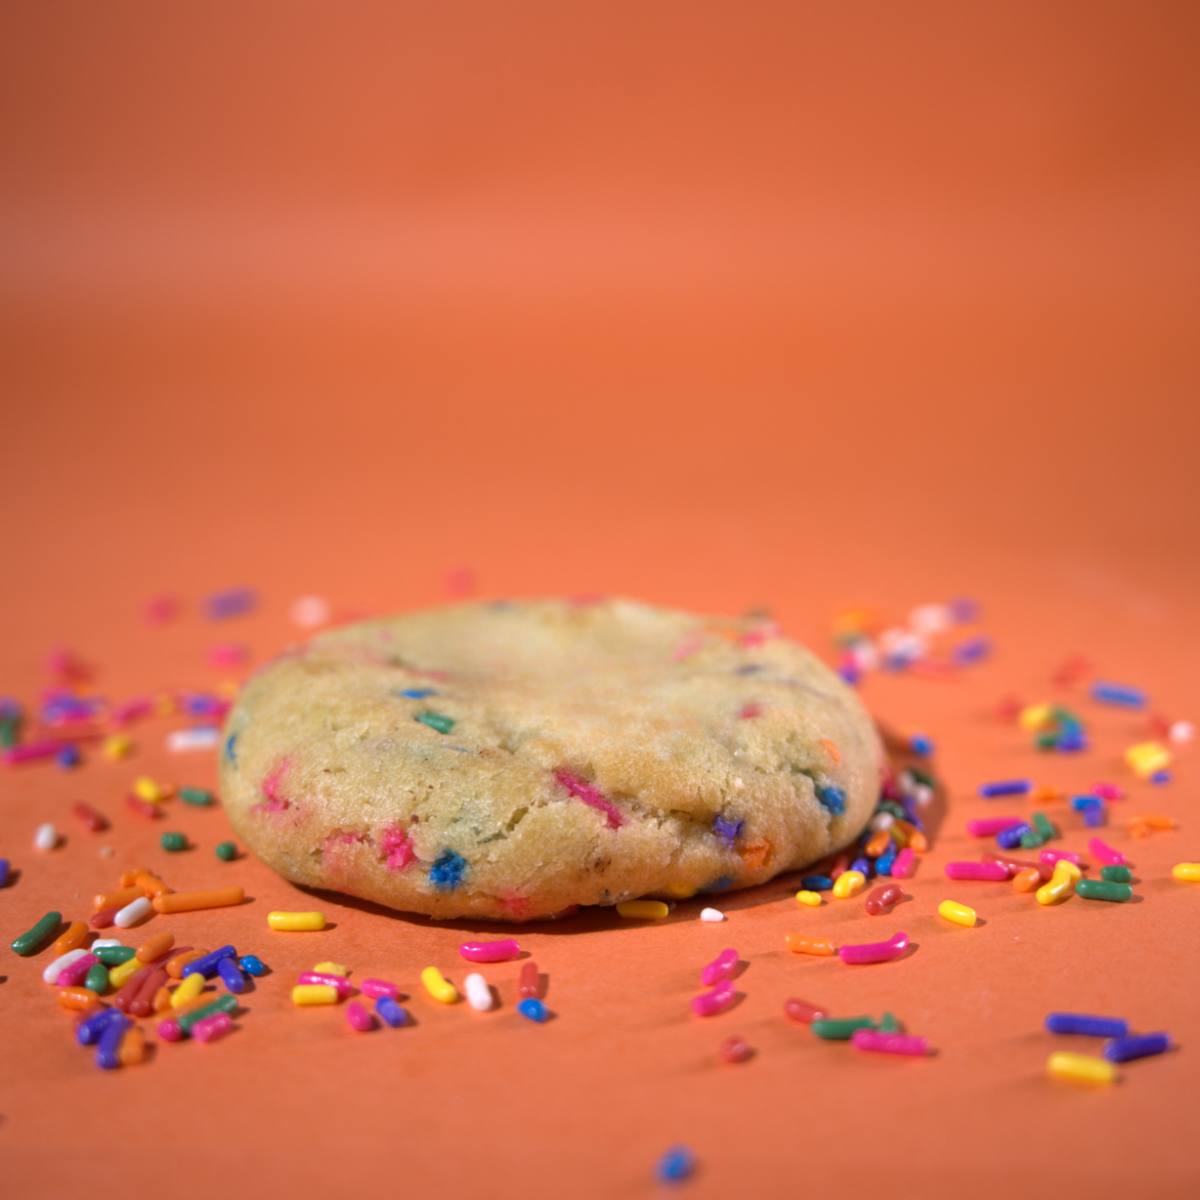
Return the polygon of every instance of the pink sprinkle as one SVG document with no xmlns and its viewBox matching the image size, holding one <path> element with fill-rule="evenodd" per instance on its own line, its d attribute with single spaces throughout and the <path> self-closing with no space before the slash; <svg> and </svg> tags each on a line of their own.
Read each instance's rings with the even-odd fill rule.
<svg viewBox="0 0 1200 1200">
<path fill-rule="evenodd" d="M 726 1010 L 733 1004 L 736 997 L 736 991 L 732 981 L 724 980 L 710 991 L 693 998 L 691 1004 L 696 1014 L 703 1017 L 714 1015 Z"/>
<path fill-rule="evenodd" d="M 760 716 L 765 710 L 765 706 L 758 702 L 751 702 L 743 706 L 739 713 L 740 719 L 751 719 Z"/>
<path fill-rule="evenodd" d="M 851 1043 L 858 1049 L 910 1056 L 925 1056 L 928 1052 L 928 1042 L 925 1038 L 869 1029 L 858 1029 L 851 1034 Z"/>
<path fill-rule="evenodd" d="M 3 751 L 3 759 L 6 764 L 13 765 L 18 763 L 51 757 L 57 754 L 67 743 L 56 739 L 49 739 L 10 747 Z"/>
<path fill-rule="evenodd" d="M 145 603 L 142 608 L 142 618 L 147 624 L 156 625 L 166 624 L 177 616 L 180 606 L 178 599 L 172 596 L 165 595 L 153 598 Z"/>
<path fill-rule="evenodd" d="M 1024 823 L 1024 817 L 1011 816 L 1013 817 L 995 817 L 971 820 L 967 825 L 967 832 L 973 837 L 990 837 L 1016 825 Z"/>
<path fill-rule="evenodd" d="M 675 661 L 683 661 L 695 654 L 703 644 L 703 635 L 692 634 L 685 638 L 671 655 Z"/>
<path fill-rule="evenodd" d="M 167 1042 L 177 1042 L 183 1039 L 182 1029 L 175 1019 L 165 1019 L 159 1024 L 157 1032 L 160 1039 Z"/>
<path fill-rule="evenodd" d="M 191 1028 L 191 1034 L 193 1038 L 201 1042 L 207 1042 L 218 1039 L 226 1034 L 232 1029 L 233 1023 L 232 1019 L 228 1013 L 219 1012 L 195 1023 Z"/>
<path fill-rule="evenodd" d="M 1125 794 L 1120 787 L 1114 784 L 1103 782 L 1098 782 L 1092 786 L 1091 793 L 1107 801 L 1114 801 L 1123 799 Z"/>
<path fill-rule="evenodd" d="M 965 880 L 998 882 L 1008 880 L 1012 874 L 1005 865 L 997 862 L 952 862 L 945 865 L 944 871 L 947 878 L 957 880 Z"/>
<path fill-rule="evenodd" d="M 353 1002 L 346 1007 L 346 1018 L 351 1027 L 358 1032 L 367 1032 L 372 1030 L 377 1026 L 374 1018 L 359 1002 Z"/>
<path fill-rule="evenodd" d="M 137 719 L 152 715 L 155 710 L 155 700 L 151 697 L 138 697 L 117 706 L 111 711 L 111 719 L 115 725 L 123 725 Z"/>
<path fill-rule="evenodd" d="M 1114 849 L 1098 838 L 1092 838 L 1088 844 L 1088 848 L 1095 858 L 1105 865 L 1126 865 L 1127 859 L 1122 853 Z"/>
<path fill-rule="evenodd" d="M 734 949 L 726 949 L 720 953 L 714 961 L 706 965 L 702 971 L 702 983 L 708 988 L 732 977 L 738 966 L 740 960 L 738 951 Z"/>
<path fill-rule="evenodd" d="M 555 778 L 575 796 L 586 804 L 604 813 L 607 820 L 607 828 L 616 829 L 625 822 L 621 812 L 595 788 L 577 776 L 566 771 L 560 770 L 555 772 Z"/>
<path fill-rule="evenodd" d="M 475 571 L 467 566 L 459 566 L 448 569 L 443 578 L 443 584 L 446 592 L 450 597 L 460 599 L 465 598 L 473 594 L 477 587 L 477 577 Z"/>
<path fill-rule="evenodd" d="M 458 949 L 460 956 L 469 961 L 487 963 L 510 961 L 519 957 L 521 952 L 519 944 L 513 938 L 489 942 L 471 942 L 460 945 Z"/>
<path fill-rule="evenodd" d="M 261 787 L 261 791 L 268 801 L 281 801 L 279 791 L 281 780 L 291 765 L 291 756 L 285 756 L 263 780 Z M 286 800 L 282 804 L 286 808 Z"/>
<path fill-rule="evenodd" d="M 392 870 L 401 870 L 416 859 L 415 852 L 406 832 L 397 825 L 391 825 L 381 831 L 379 846 L 385 858 L 386 866 Z"/>
<path fill-rule="evenodd" d="M 906 847 L 897 854 L 892 870 L 892 877 L 902 879 L 909 878 L 915 869 L 916 855 L 910 847 Z"/>
<path fill-rule="evenodd" d="M 100 959 L 92 954 L 86 954 L 60 971 L 55 981 L 55 986 L 63 987 L 76 986 L 83 981 L 91 967 L 99 963 Z"/>
<path fill-rule="evenodd" d="M 317 972 L 302 972 L 298 978 L 298 983 L 302 985 L 324 985 L 334 987 L 337 991 L 339 999 L 344 999 L 354 991 L 353 986 L 348 979 L 342 976 Z"/>
<path fill-rule="evenodd" d="M 272 798 L 270 799 L 251 806 L 250 812 L 257 814 L 268 814 L 280 812 L 290 808 L 290 801 Z"/>
<path fill-rule="evenodd" d="M 740 641 L 742 646 L 748 648 L 755 648 L 765 643 L 779 634 L 779 629 L 777 623 L 771 622 L 752 629 L 741 636 Z"/>
<path fill-rule="evenodd" d="M 399 1000 L 401 993 L 397 985 L 389 982 L 375 979 L 368 979 L 360 981 L 359 990 L 363 995 L 373 999 L 377 999 L 386 996 L 394 1000 Z"/>
<path fill-rule="evenodd" d="M 908 945 L 907 933 L 899 932 L 886 942 L 869 944 L 845 945 L 840 947 L 838 953 L 842 961 L 850 965 L 864 965 L 894 960 L 903 954 Z"/>
<path fill-rule="evenodd" d="M 1065 851 L 1048 848 L 1041 851 L 1039 857 L 1040 861 L 1049 865 L 1052 865 L 1061 860 L 1070 862 L 1077 866 L 1081 865 L 1081 860 L 1079 855 Z"/>
<path fill-rule="evenodd" d="M 210 665 L 217 669 L 226 670 L 242 668 L 249 659 L 249 649 L 243 643 L 223 642 L 210 645 L 208 652 L 208 660 Z"/>
</svg>

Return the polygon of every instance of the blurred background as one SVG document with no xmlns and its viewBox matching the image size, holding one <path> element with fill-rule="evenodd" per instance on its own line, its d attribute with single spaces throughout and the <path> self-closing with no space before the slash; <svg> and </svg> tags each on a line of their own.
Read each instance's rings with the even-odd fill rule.
<svg viewBox="0 0 1200 1200">
<path fill-rule="evenodd" d="M 973 587 L 1097 591 L 1133 608 L 1195 579 L 1200 177 L 1196 6 L 1187 3 L 621 4 L 472 3 L 8 5 L 0 16 L 0 308 L 5 414 L 0 469 L 9 496 L 7 632 L 18 644 L 65 591 L 64 637 L 127 613 L 148 593 L 273 580 L 281 594 L 320 589 L 371 608 L 443 600 L 445 572 L 466 564 L 488 594 L 622 590 L 667 603 L 738 610 L 763 601 L 782 611 L 872 598 L 888 579 L 913 602 Z"/>
</svg>

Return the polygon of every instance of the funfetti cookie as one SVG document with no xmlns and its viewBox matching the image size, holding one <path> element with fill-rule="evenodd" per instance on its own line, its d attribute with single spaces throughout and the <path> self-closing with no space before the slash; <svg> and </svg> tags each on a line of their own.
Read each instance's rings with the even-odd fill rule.
<svg viewBox="0 0 1200 1200">
<path fill-rule="evenodd" d="M 525 921 L 639 897 L 678 898 L 753 886 L 847 846 L 862 829 L 878 801 L 882 753 L 874 726 L 852 690 L 814 656 L 761 620 L 706 617 L 624 601 L 544 601 L 469 604 L 373 620 L 329 632 L 281 657 L 249 680 L 229 717 L 220 763 L 221 795 L 237 834 L 285 879 L 432 916 Z"/>
</svg>

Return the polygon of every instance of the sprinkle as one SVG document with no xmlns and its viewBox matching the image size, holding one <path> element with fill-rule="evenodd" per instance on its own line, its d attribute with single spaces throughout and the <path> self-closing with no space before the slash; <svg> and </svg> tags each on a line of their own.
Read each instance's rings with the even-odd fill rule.
<svg viewBox="0 0 1200 1200">
<path fill-rule="evenodd" d="M 58 937 L 53 944 L 52 951 L 55 955 L 63 955 L 71 951 L 84 946 L 88 931 L 86 924 L 80 921 L 74 921 L 68 926 L 67 930 Z"/>
<path fill-rule="evenodd" d="M 840 947 L 838 955 L 843 962 L 849 965 L 865 965 L 895 960 L 904 953 L 909 943 L 907 933 L 897 932 L 888 941 L 877 943 L 846 945 Z"/>
<path fill-rule="evenodd" d="M 523 997 L 541 997 L 541 980 L 536 963 L 532 961 L 527 961 L 523 965 L 519 975 L 518 992 Z"/>
<path fill-rule="evenodd" d="M 699 919 L 704 922 L 709 923 L 719 923 L 725 920 L 724 914 L 713 908 L 705 908 L 701 911 Z"/>
<path fill-rule="evenodd" d="M 868 1016 L 859 1016 L 850 1018 L 836 1019 L 818 1019 L 811 1022 L 811 1029 L 815 1035 L 825 1040 L 844 1041 L 850 1040 L 856 1031 L 864 1029 L 873 1029 L 875 1024 L 872 1018 Z"/>
<path fill-rule="evenodd" d="M 1200 882 L 1200 863 L 1181 862 L 1172 867 L 1172 875 L 1176 880 L 1184 882 Z"/>
<path fill-rule="evenodd" d="M 928 1054 L 928 1042 L 926 1038 L 864 1028 L 859 1028 L 851 1034 L 850 1041 L 855 1048 L 863 1050 L 909 1056 L 924 1056 Z"/>
<path fill-rule="evenodd" d="M 165 788 L 161 786 L 148 776 L 140 776 L 133 785 L 133 792 L 142 800 L 153 803 L 165 799 L 170 793 L 171 788 Z"/>
<path fill-rule="evenodd" d="M 1078 867 L 1073 868 L 1076 874 L 1071 874 L 1072 864 L 1063 859 L 1055 864 L 1054 873 L 1050 881 L 1036 890 L 1037 901 L 1044 905 L 1052 905 L 1066 901 L 1073 893 L 1075 880 L 1078 876 Z"/>
<path fill-rule="evenodd" d="M 744 820 L 731 821 L 719 813 L 714 819 L 711 828 L 714 835 L 731 845 L 741 834 L 745 824 Z"/>
<path fill-rule="evenodd" d="M 658 1161 L 655 1172 L 657 1178 L 660 1182 L 673 1183 L 689 1178 L 695 1172 L 695 1156 L 687 1146 L 679 1145 L 670 1148 Z"/>
<path fill-rule="evenodd" d="M 222 1012 L 217 1012 L 194 1023 L 191 1027 L 191 1035 L 198 1041 L 205 1043 L 218 1039 L 232 1030 L 233 1024 L 232 1019 L 228 1013 Z"/>
<path fill-rule="evenodd" d="M 330 961 L 325 961 L 316 965 L 313 969 L 313 971 L 345 977 L 350 974 L 350 969 L 344 965 Z"/>
<path fill-rule="evenodd" d="M 162 810 L 156 805 L 140 799 L 131 794 L 126 797 L 126 805 L 128 809 L 138 815 L 152 820 L 162 816 Z"/>
<path fill-rule="evenodd" d="M 846 803 L 846 793 L 839 788 L 831 785 L 815 785 L 814 789 L 816 797 L 821 806 L 835 816 L 844 814 Z"/>
<path fill-rule="evenodd" d="M 134 747 L 132 739 L 124 733 L 118 733 L 110 736 L 103 741 L 101 749 L 105 757 L 112 761 L 118 760 L 126 757 L 133 751 Z"/>
<path fill-rule="evenodd" d="M 615 906 L 618 916 L 627 919 L 644 919 L 659 920 L 668 916 L 670 912 L 669 906 L 665 902 L 654 900 L 630 900 L 620 902 Z"/>
<path fill-rule="evenodd" d="M 1114 849 L 1098 838 L 1091 838 L 1088 843 L 1089 852 L 1101 863 L 1113 866 L 1120 866 L 1125 864 L 1127 860 L 1122 853 Z"/>
<path fill-rule="evenodd" d="M 599 790 L 579 777 L 564 770 L 559 770 L 555 772 L 555 779 L 575 796 L 589 806 L 597 809 L 605 814 L 608 828 L 614 829 L 625 823 L 625 819 L 615 805 L 603 797 Z"/>
<path fill-rule="evenodd" d="M 910 877 L 915 868 L 916 856 L 912 847 L 906 847 L 898 853 L 892 868 L 892 877 L 901 879 Z"/>
<path fill-rule="evenodd" d="M 938 911 L 941 916 L 954 923 L 966 927 L 975 927 L 977 915 L 974 909 L 947 899 L 939 904 Z"/>
<path fill-rule="evenodd" d="M 477 1011 L 482 1012 L 490 1011 L 494 1002 L 491 990 L 482 974 L 472 972 L 464 980 L 464 988 L 469 1005 Z"/>
<path fill-rule="evenodd" d="M 176 1019 L 181 1032 L 186 1035 L 190 1035 L 199 1023 L 218 1013 L 232 1014 L 238 1008 L 238 1002 L 236 997 L 232 995 L 224 995 L 209 1004 L 187 1012 Z"/>
<path fill-rule="evenodd" d="M 1149 813 L 1132 816 L 1127 820 L 1131 827 L 1141 826 L 1145 829 L 1170 830 L 1175 828 L 1175 823 L 1173 819 L 1161 813 Z"/>
<path fill-rule="evenodd" d="M 10 869 L 10 862 L 6 859 L 0 858 L 0 888 L 3 888 L 7 882 Z"/>
<path fill-rule="evenodd" d="M 520 957 L 521 950 L 519 944 L 512 938 L 497 941 L 465 943 L 459 946 L 458 951 L 461 957 L 470 961 L 482 963 L 491 963 L 509 961 Z"/>
<path fill-rule="evenodd" d="M 114 915 L 113 923 L 120 928 L 130 928 L 151 914 L 153 908 L 150 900 L 143 896 L 134 900 L 121 909 Z"/>
<path fill-rule="evenodd" d="M 1081 863 L 1080 856 L 1068 851 L 1052 849 L 1046 849 L 1041 851 L 1039 858 L 1041 862 L 1053 867 L 1059 862 L 1066 862 L 1071 863 L 1078 867 Z"/>
<path fill-rule="evenodd" d="M 1032 788 L 1032 782 L 1026 779 L 995 781 L 981 784 L 978 789 L 978 794 L 981 798 L 989 799 L 1007 796 L 1028 794 Z"/>
<path fill-rule="evenodd" d="M 709 991 L 692 998 L 691 1005 L 693 1010 L 698 1016 L 705 1017 L 715 1015 L 731 1007 L 736 999 L 736 988 L 731 980 L 725 978 Z"/>
<path fill-rule="evenodd" d="M 236 957 L 221 958 L 217 965 L 217 973 L 229 992 L 236 995 L 244 993 L 246 986 L 246 980 L 237 962 Z"/>
<path fill-rule="evenodd" d="M 374 979 L 365 979 L 359 985 L 359 990 L 366 996 L 370 998 L 378 998 L 382 996 L 389 996 L 393 999 L 399 1000 L 400 990 L 396 984 L 390 982 Z"/>
<path fill-rule="evenodd" d="M 21 745 L 14 745 L 4 749 L 1 756 L 7 765 L 14 765 L 24 762 L 53 757 L 62 749 L 64 743 L 56 739 L 50 739 Z"/>
<path fill-rule="evenodd" d="M 169 832 L 163 834 L 159 840 L 163 850 L 170 852 L 179 852 L 187 849 L 187 840 L 185 834 L 178 832 Z"/>
<path fill-rule="evenodd" d="M 34 835 L 33 844 L 36 849 L 43 852 L 51 851 L 57 847 L 59 840 L 58 830 L 52 823 L 44 823 L 38 827 Z"/>
<path fill-rule="evenodd" d="M 246 614 L 254 610 L 258 602 L 257 592 L 247 587 L 240 587 L 212 594 L 203 601 L 204 612 L 209 620 L 216 621 Z"/>
<path fill-rule="evenodd" d="M 906 895 L 898 884 L 888 884 L 872 890 L 865 902 L 865 910 L 870 915 L 880 915 L 889 911 Z"/>
<path fill-rule="evenodd" d="M 289 616 L 293 623 L 301 628 L 314 628 L 328 623 L 332 614 L 331 606 L 327 600 L 319 596 L 305 596 L 296 599 L 289 608 Z"/>
<path fill-rule="evenodd" d="M 837 952 L 833 942 L 827 939 L 817 939 L 793 934 L 785 935 L 785 944 L 788 950 L 794 953 L 799 953 L 817 956 L 832 956 Z"/>
<path fill-rule="evenodd" d="M 965 666 L 982 660 L 990 654 L 992 647 L 991 640 L 984 636 L 978 636 L 959 643 L 951 650 L 952 661 L 959 666 Z"/>
<path fill-rule="evenodd" d="M 1144 708 L 1147 702 L 1147 696 L 1144 691 L 1126 685 L 1104 681 L 1096 681 L 1091 686 L 1089 693 L 1092 699 L 1098 702 L 1131 708 Z"/>
<path fill-rule="evenodd" d="M 834 882 L 831 878 L 821 875 L 810 875 L 802 878 L 801 885 L 804 889 L 818 892 L 832 889 Z"/>
<path fill-rule="evenodd" d="M 975 837 L 991 837 L 1008 829 L 1025 823 L 1023 818 L 1015 816 L 1008 817 L 995 817 L 968 821 L 967 828 L 968 834 Z"/>
<path fill-rule="evenodd" d="M 86 948 L 78 947 L 62 953 L 46 966 L 43 973 L 43 981 L 49 985 L 57 984 L 59 974 L 86 956 L 92 957 Z"/>
<path fill-rule="evenodd" d="M 866 884 L 866 876 L 863 871 L 851 869 L 846 871 L 839 876 L 835 882 L 832 890 L 835 897 L 839 899 L 846 899 L 851 897 Z"/>
<path fill-rule="evenodd" d="M 329 985 L 311 984 L 298 984 L 292 988 L 291 995 L 293 1004 L 300 1006 L 327 1005 L 336 1004 L 339 998 L 338 991 L 335 987 Z"/>
<path fill-rule="evenodd" d="M 452 983 L 444 977 L 436 967 L 431 966 L 424 969 L 421 974 L 421 982 L 431 997 L 441 1003 L 449 1005 L 455 1003 L 459 998 L 459 993 Z"/>
<path fill-rule="evenodd" d="M 97 833 L 107 829 L 109 824 L 107 818 L 89 805 L 81 801 L 74 804 L 72 810 L 73 815 L 82 822 L 89 832 Z"/>
<path fill-rule="evenodd" d="M 165 954 L 175 943 L 174 935 L 169 932 L 163 932 L 151 937 L 136 949 L 135 956 L 140 963 L 149 963 Z"/>
<path fill-rule="evenodd" d="M 180 892 L 155 896 L 152 902 L 155 909 L 160 913 L 170 913 L 239 905 L 244 902 L 244 890 L 240 887 L 227 887 L 208 891 Z"/>
<path fill-rule="evenodd" d="M 134 1023 L 123 1014 L 119 1013 L 104 1026 L 99 1036 L 95 1058 L 97 1066 L 103 1069 L 115 1069 L 120 1065 L 119 1048 L 126 1032 Z"/>
<path fill-rule="evenodd" d="M 1172 759 L 1171 752 L 1157 742 L 1150 741 L 1130 746 L 1125 753 L 1125 761 L 1140 778 L 1147 779 L 1157 772 L 1170 766 Z"/>
<path fill-rule="evenodd" d="M 401 697 L 412 699 L 422 699 L 439 694 L 435 688 L 415 688 L 403 690 L 398 693 Z"/>
<path fill-rule="evenodd" d="M 1175 744 L 1188 744 L 1195 738 L 1195 726 L 1190 721 L 1174 721 L 1170 726 L 1168 732 L 1168 740 Z"/>
<path fill-rule="evenodd" d="M 1020 825 L 1008 827 L 996 835 L 996 844 L 1002 848 L 1010 850 L 1020 846 L 1024 847 L 1026 836 L 1034 834 L 1033 827 L 1023 821 Z"/>
<path fill-rule="evenodd" d="M 790 998 L 784 1002 L 784 1012 L 786 1017 L 799 1023 L 812 1024 L 814 1021 L 828 1019 L 828 1012 L 823 1006 L 819 1006 L 798 998 Z"/>
<path fill-rule="evenodd" d="M 431 883 L 440 890 L 451 890 L 459 884 L 463 873 L 467 865 L 466 860 L 454 851 L 447 849 L 434 862 L 431 867 L 429 876 Z"/>
<path fill-rule="evenodd" d="M 190 728 L 172 731 L 166 737 L 166 747 L 169 752 L 176 753 L 207 750 L 216 746 L 220 739 L 220 731 L 214 726 L 195 726 Z M 193 800 L 189 803 L 205 803 Z"/>
<path fill-rule="evenodd" d="M 711 987 L 724 980 L 732 978 L 737 969 L 740 960 L 738 952 L 734 949 L 725 949 L 714 960 L 703 968 L 701 981 L 704 986 Z"/>
<path fill-rule="evenodd" d="M 1109 901 L 1118 903 L 1127 901 L 1133 896 L 1132 889 L 1128 884 L 1101 880 L 1092 880 L 1080 879 L 1075 886 L 1075 891 L 1078 896 L 1085 899 Z"/>
<path fill-rule="evenodd" d="M 1105 1059 L 1115 1063 L 1119 1063 L 1167 1052 L 1171 1044 L 1169 1035 L 1163 1031 L 1141 1035 L 1128 1035 L 1115 1038 L 1107 1043 L 1102 1052 Z"/>
<path fill-rule="evenodd" d="M 302 985 L 313 985 L 330 986 L 334 988 L 340 999 L 350 996 L 354 990 L 349 980 L 342 976 L 313 971 L 301 973 L 298 977 L 297 982 Z"/>
<path fill-rule="evenodd" d="M 238 853 L 238 849 L 235 843 L 230 841 L 226 841 L 218 844 L 215 849 L 215 854 L 220 860 L 228 862 L 237 858 Z"/>
<path fill-rule="evenodd" d="M 444 735 L 449 733 L 457 722 L 453 718 L 430 710 L 414 715 L 414 720 L 427 726 Z"/>
<path fill-rule="evenodd" d="M 739 1035 L 732 1035 L 723 1041 L 718 1049 L 718 1056 L 722 1061 L 732 1064 L 740 1063 L 748 1060 L 752 1056 L 752 1051 L 745 1039 Z"/>
<path fill-rule="evenodd" d="M 1045 1019 L 1045 1028 L 1049 1033 L 1113 1038 L 1124 1037 L 1128 1032 L 1128 1023 L 1122 1019 L 1075 1013 L 1052 1012 Z"/>
<path fill-rule="evenodd" d="M 250 655 L 249 649 L 244 643 L 228 642 L 213 643 L 208 649 L 207 658 L 209 665 L 218 670 L 239 670 L 249 661 Z"/>
<path fill-rule="evenodd" d="M 81 756 L 78 747 L 73 744 L 67 744 L 62 746 L 55 757 L 57 765 L 63 769 L 70 769 L 78 765 L 81 760 Z"/>
<path fill-rule="evenodd" d="M 381 996 L 376 1000 L 375 1007 L 376 1012 L 385 1023 L 393 1028 L 401 1027 L 407 1023 L 407 1014 L 397 1001 L 389 996 Z"/>
<path fill-rule="evenodd" d="M 275 911 L 268 914 L 268 924 L 271 929 L 277 931 L 299 931 L 310 932 L 324 930 L 326 923 L 326 919 L 323 913 L 318 911 L 300 912 Z"/>
<path fill-rule="evenodd" d="M 820 893 L 808 890 L 801 890 L 796 893 L 796 900 L 800 903 L 810 907 L 816 907 L 822 905 L 822 899 Z"/>
</svg>

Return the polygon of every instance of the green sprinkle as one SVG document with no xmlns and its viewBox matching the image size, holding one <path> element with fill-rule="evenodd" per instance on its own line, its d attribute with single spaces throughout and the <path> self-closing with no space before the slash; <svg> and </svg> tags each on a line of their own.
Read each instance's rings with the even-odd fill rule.
<svg viewBox="0 0 1200 1200">
<path fill-rule="evenodd" d="M 1039 811 L 1035 811 L 1032 818 L 1035 831 L 1045 839 L 1055 838 L 1057 835 L 1057 831 L 1045 814 Z"/>
<path fill-rule="evenodd" d="M 18 955 L 27 956 L 56 934 L 62 922 L 62 916 L 60 912 L 50 911 L 30 929 L 12 942 L 12 948 Z"/>
<path fill-rule="evenodd" d="M 1078 880 L 1075 886 L 1075 891 L 1078 896 L 1087 899 L 1121 902 L 1129 900 L 1132 896 L 1132 889 L 1129 885 L 1122 883 L 1091 880 Z"/>
<path fill-rule="evenodd" d="M 85 978 L 84 986 L 102 996 L 107 991 L 109 984 L 108 970 L 103 964 L 97 963 L 90 968 Z"/>
<path fill-rule="evenodd" d="M 237 845 L 231 841 L 226 841 L 217 845 L 215 852 L 218 858 L 226 862 L 234 860 L 237 857 L 238 851 Z"/>
<path fill-rule="evenodd" d="M 900 1028 L 899 1024 L 893 1013 L 889 1011 L 883 1013 L 881 1019 L 876 1028 L 880 1031 L 885 1032 L 899 1032 Z"/>
<path fill-rule="evenodd" d="M 442 714 L 427 710 L 415 716 L 415 720 L 424 724 L 442 734 L 448 734 L 456 723 L 454 719 Z"/>
<path fill-rule="evenodd" d="M 17 744 L 17 722 L 13 717 L 0 721 L 0 747 L 5 749 L 13 747 Z"/>
<path fill-rule="evenodd" d="M 937 784 L 935 777 L 920 768 L 910 765 L 904 769 L 919 783 L 930 788 L 936 788 Z"/>
<path fill-rule="evenodd" d="M 876 813 L 888 813 L 900 820 L 908 821 L 908 815 L 906 810 L 899 804 L 893 801 L 882 801 L 877 805 Z"/>
<path fill-rule="evenodd" d="M 176 852 L 186 849 L 187 845 L 187 841 L 186 837 L 183 833 L 175 832 L 168 832 L 161 835 L 160 844 L 165 851 Z"/>
<path fill-rule="evenodd" d="M 237 997 L 231 994 L 226 994 L 207 1006 L 186 1013 L 178 1019 L 179 1027 L 185 1034 L 189 1034 L 193 1026 L 200 1021 L 221 1012 L 232 1014 L 238 1006 Z"/>
<path fill-rule="evenodd" d="M 877 1028 L 872 1018 L 868 1016 L 859 1017 L 836 1020 L 824 1020 L 814 1021 L 811 1025 L 812 1032 L 825 1040 L 849 1040 L 854 1031 L 861 1029 L 872 1029 Z"/>
<path fill-rule="evenodd" d="M 1040 750 L 1052 750 L 1057 746 L 1060 735 L 1056 732 L 1045 732 L 1037 735 L 1034 740 L 1035 747 Z"/>
<path fill-rule="evenodd" d="M 1043 835 L 1036 831 L 1031 830 L 1021 835 L 1020 841 L 1020 845 L 1022 849 L 1030 850 L 1035 849 L 1043 845 L 1046 839 Z"/>
<path fill-rule="evenodd" d="M 203 789 L 186 787 L 179 789 L 178 795 L 181 800 L 192 805 L 205 806 L 213 804 L 213 795 L 210 791 Z"/>
<path fill-rule="evenodd" d="M 136 951 L 133 947 L 119 946 L 107 946 L 92 951 L 105 967 L 114 967 L 130 960 L 136 955 Z"/>
<path fill-rule="evenodd" d="M 1128 884 L 1132 879 L 1132 873 L 1128 867 L 1123 865 L 1108 865 L 1101 868 L 1101 879 L 1106 882 Z"/>
</svg>

